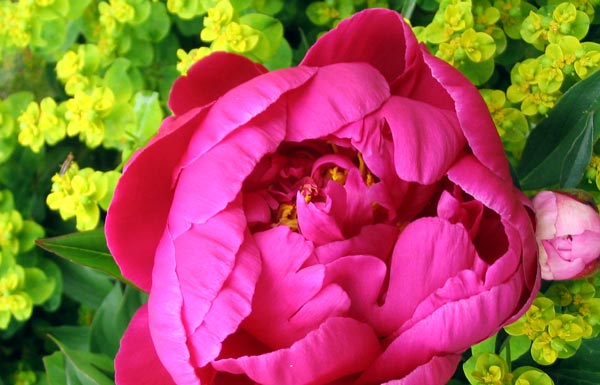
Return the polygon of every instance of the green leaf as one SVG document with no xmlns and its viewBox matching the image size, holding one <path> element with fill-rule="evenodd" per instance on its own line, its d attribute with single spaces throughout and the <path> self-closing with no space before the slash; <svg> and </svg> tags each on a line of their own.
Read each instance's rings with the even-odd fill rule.
<svg viewBox="0 0 600 385">
<path fill-rule="evenodd" d="M 128 284 L 134 285 L 122 276 L 119 269 L 111 255 L 106 243 L 103 229 L 98 229 L 90 231 L 74 233 L 56 237 L 37 240 L 36 244 L 46 250 L 80 265 L 88 266 L 102 271 Z"/>
<path fill-rule="evenodd" d="M 91 346 L 92 350 L 100 352 L 110 357 L 115 357 L 119 347 L 119 342 L 136 310 L 139 308 L 146 299 L 144 294 L 127 286 L 123 293 L 121 285 L 117 283 L 111 292 L 107 295 L 97 311 L 91 326 Z"/>
<path fill-rule="evenodd" d="M 65 370 L 65 360 L 64 355 L 61 351 L 56 351 L 50 355 L 43 358 L 43 361 L 46 372 L 47 380 L 50 385 L 63 385 L 66 383 L 65 378 L 66 377 Z"/>
<path fill-rule="evenodd" d="M 151 5 L 151 11 L 149 16 L 143 23 L 136 27 L 135 31 L 140 39 L 154 42 L 158 42 L 165 38 L 165 36 L 169 33 L 171 25 L 171 21 L 164 4 L 153 2 Z"/>
<path fill-rule="evenodd" d="M 152 136 L 156 134 L 164 116 L 157 93 L 148 91 L 140 91 L 134 95 L 134 104 L 133 108 L 135 112 L 137 123 L 133 135 L 136 139 L 136 145 L 142 147 Z"/>
<path fill-rule="evenodd" d="M 68 297 L 80 303 L 90 307 L 96 309 L 100 306 L 104 298 L 110 291 L 115 281 L 104 273 L 94 269 L 73 263 L 67 260 L 56 260 L 63 274 L 63 293 Z"/>
<path fill-rule="evenodd" d="M 101 354 L 92 353 L 88 351 L 78 350 L 72 349 L 63 344 L 57 339 L 51 335 L 48 337 L 54 341 L 64 355 L 64 360 L 67 370 L 75 374 L 82 384 L 99 385 L 115 385 L 111 377 L 114 373 L 114 361 L 105 355 Z"/>
<path fill-rule="evenodd" d="M 61 325 L 59 326 L 44 326 L 39 328 L 39 332 L 43 335 L 47 335 L 49 334 L 53 336 L 66 346 L 72 349 L 90 351 L 90 342 L 91 330 L 89 326 L 81 326 Z"/>
<path fill-rule="evenodd" d="M 530 134 L 517 170 L 521 185 L 524 189 L 557 188 L 575 188 L 583 177 L 585 169 L 591 158 L 593 146 L 600 136 L 600 116 L 596 113 L 600 105 L 600 70 L 570 88 L 550 112 L 549 116 L 540 123 Z"/>
</svg>

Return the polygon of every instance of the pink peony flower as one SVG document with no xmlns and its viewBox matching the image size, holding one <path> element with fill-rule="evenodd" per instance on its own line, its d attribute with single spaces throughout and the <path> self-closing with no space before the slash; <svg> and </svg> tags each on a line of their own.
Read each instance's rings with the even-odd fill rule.
<svg viewBox="0 0 600 385">
<path fill-rule="evenodd" d="M 573 279 L 587 275 L 596 270 L 600 256 L 600 217 L 595 208 L 569 195 L 550 191 L 544 191 L 534 196 L 533 203 L 537 222 L 536 235 L 538 243 L 542 278 L 548 280 L 558 280 Z"/>
<path fill-rule="evenodd" d="M 117 188 L 106 222 L 108 244 L 125 276 L 149 293 L 149 301 L 135 315 L 122 340 L 116 363 L 116 380 L 119 385 L 166 384 L 261 384 L 265 385 L 336 384 L 445 384 L 455 371 L 462 352 L 525 312 L 540 284 L 533 227 L 520 192 L 513 187 L 500 140 L 478 91 L 456 70 L 428 53 L 399 14 L 388 10 L 367 10 L 355 15 L 318 40 L 298 67 L 270 72 L 240 56 L 218 52 L 202 60 L 174 84 L 169 103 L 175 115 L 165 120 L 157 136 L 129 162 Z"/>
</svg>

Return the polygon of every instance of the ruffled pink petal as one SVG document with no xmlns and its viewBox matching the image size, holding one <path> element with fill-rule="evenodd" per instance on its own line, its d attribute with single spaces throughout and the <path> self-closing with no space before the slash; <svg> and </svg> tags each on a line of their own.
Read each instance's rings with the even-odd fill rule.
<svg viewBox="0 0 600 385">
<path fill-rule="evenodd" d="M 175 238 L 167 231 L 159 245 L 156 254 L 152 288 L 148 303 L 150 328 L 156 349 L 164 365 L 178 384 L 198 384 L 198 379 L 195 368 L 205 365 L 218 355 L 221 341 L 238 326 L 250 310 L 254 285 L 259 273 L 258 255 L 243 244 L 246 225 L 241 206 L 241 202 L 237 201 L 205 223 L 193 225 L 188 231 Z M 189 339 L 197 333 L 213 333 L 214 337 L 199 344 Z M 221 324 L 213 320 L 225 315 Z"/>
<path fill-rule="evenodd" d="M 264 155 L 275 151 L 285 134 L 285 112 L 281 105 L 274 105 L 267 111 L 249 123 L 237 129 L 217 144 L 185 166 L 181 171 L 177 184 L 170 211 L 170 225 L 172 233 L 176 236 L 187 229 L 190 223 L 203 223 L 228 205 L 239 193 L 245 179 Z"/>
<path fill-rule="evenodd" d="M 243 56 L 225 52 L 215 52 L 194 64 L 189 70 L 186 76 L 179 77 L 174 83 L 169 96 L 168 105 L 175 115 L 179 115 L 193 108 L 211 103 L 231 89 L 257 76 L 267 72 L 266 68 L 260 64 L 251 61 Z"/>
<path fill-rule="evenodd" d="M 395 245 L 399 231 L 397 227 L 385 224 L 366 225 L 361 229 L 360 233 L 353 237 L 337 242 L 333 242 L 322 245 L 315 249 L 315 254 L 317 258 L 317 263 L 326 264 L 349 255 L 369 255 L 374 256 L 383 261 L 387 261 Z"/>
<path fill-rule="evenodd" d="M 115 359 L 115 380 L 117 385 L 176 385 L 167 371 L 163 366 L 159 358 L 156 353 L 151 337 L 148 322 L 148 309 L 147 305 L 142 305 L 135 314 L 123 336 L 120 343 L 120 348 Z"/>
<path fill-rule="evenodd" d="M 269 72 L 251 79 L 228 91 L 214 103 L 206 117 L 197 128 L 186 146 L 186 152 L 182 162 L 183 167 L 192 162 L 237 129 L 248 124 L 252 125 L 251 121 L 270 109 L 277 110 L 277 112 L 269 111 L 269 118 L 261 117 L 262 121 L 286 119 L 287 108 L 284 96 L 289 92 L 305 84 L 314 76 L 318 69 L 306 67 L 295 67 Z"/>
<path fill-rule="evenodd" d="M 556 203 L 558 210 L 557 217 L 555 223 L 557 235 L 579 234 L 587 231 L 600 232 L 600 216 L 595 208 L 564 194 L 556 193 Z"/>
<path fill-rule="evenodd" d="M 437 218 L 421 218 L 409 224 L 401 233 L 396 244 L 391 261 L 389 285 L 385 294 L 383 305 L 379 307 L 375 304 L 371 315 L 373 324 L 379 335 L 389 335 L 400 327 L 404 322 L 410 318 L 417 307 L 423 300 L 438 289 L 444 286 L 446 281 L 461 271 L 472 267 L 477 257 L 475 250 L 465 229 L 460 225 L 456 225 Z"/>
<path fill-rule="evenodd" d="M 314 246 L 297 233 L 293 232 L 286 226 L 280 226 L 269 230 L 255 234 L 256 243 L 261 253 L 263 264 L 263 270 L 256 287 L 252 312 L 243 324 L 244 328 L 265 345 L 275 349 L 289 346 L 294 342 L 316 328 L 328 318 L 346 314 L 350 304 L 347 294 L 337 285 L 324 284 L 325 268 L 321 265 L 302 267 L 311 256 Z"/>
<path fill-rule="evenodd" d="M 369 189 L 363 180 L 358 168 L 351 168 L 348 172 L 344 185 L 344 189 L 346 193 L 346 206 L 344 218 L 342 223 L 343 231 L 346 237 L 358 234 L 364 226 L 372 224 L 374 219 L 373 210 L 373 201 L 369 199 Z"/>
<path fill-rule="evenodd" d="M 394 95 L 383 107 L 381 113 L 388 123 L 393 137 L 395 167 L 397 174 L 401 179 L 422 184 L 431 184 L 441 179 L 446 171 L 457 157 L 465 142 L 455 117 L 451 111 L 443 110 L 424 103 L 400 97 Z"/>
<path fill-rule="evenodd" d="M 429 204 L 432 196 L 439 192 L 439 187 L 435 184 L 425 186 L 417 183 L 404 181 L 398 177 L 394 160 L 395 154 L 395 146 L 389 126 L 379 112 L 366 116 L 363 120 L 352 123 L 342 128 L 333 134 L 340 139 L 349 139 L 353 147 L 361 153 L 367 167 L 380 181 L 371 186 L 368 191 L 368 199 L 384 207 L 391 215 L 383 220 L 409 222 Z"/>
<path fill-rule="evenodd" d="M 461 359 L 461 355 L 441 355 L 439 356 L 434 356 L 431 360 L 424 364 L 419 366 L 406 376 L 401 379 L 387 382 L 381 385 L 446 385 L 453 375 Z"/>
<path fill-rule="evenodd" d="M 523 288 L 521 276 L 514 279 L 504 284 L 461 300 L 449 302 L 437 308 L 427 316 L 402 328 L 403 332 L 394 339 L 371 367 L 365 371 L 357 383 L 362 384 L 373 383 L 406 376 L 416 368 L 427 363 L 432 357 L 451 354 L 460 354 L 472 345 L 496 333 L 514 313 L 519 305 L 519 294 Z"/>
<path fill-rule="evenodd" d="M 213 362 L 213 366 L 218 370 L 234 373 L 244 373 L 256 382 L 265 385 L 297 385 L 324 384 L 348 375 L 362 371 L 372 363 L 380 353 L 381 349 L 377 337 L 368 325 L 349 318 L 334 317 L 329 319 L 318 328 L 312 331 L 288 348 L 257 356 L 245 356 L 234 359 L 224 359 Z"/>
<path fill-rule="evenodd" d="M 550 240 L 541 241 L 548 257 L 547 264 L 551 273 L 542 275 L 542 278 L 558 280 L 575 278 L 585 269 L 586 265 L 594 261 L 600 257 L 600 233 L 592 231 L 584 231 L 584 233 L 560 237 L 556 237 Z"/>
<path fill-rule="evenodd" d="M 105 229 L 108 246 L 123 274 L 143 290 L 150 291 L 155 250 L 164 230 L 174 191 L 174 184 L 179 170 L 177 166 L 193 132 L 207 111 L 193 111 L 179 117 L 166 120 L 162 126 L 173 126 L 168 133 L 158 138 L 137 153 L 125 168 L 117 186 L 107 214 Z M 133 238 L 138 242 L 131 242 Z"/>
<path fill-rule="evenodd" d="M 548 239 L 552 239 L 556 234 L 556 224 L 559 212 L 557 203 L 557 194 L 551 191 L 542 191 L 535 196 L 532 202 L 536 217 L 536 237 L 541 240 Z"/>
<path fill-rule="evenodd" d="M 440 59 L 431 55 L 424 54 L 425 61 L 431 69 L 433 77 L 437 79 L 454 101 L 454 110 L 465 137 L 474 155 L 479 161 L 503 180 L 506 184 L 511 184 L 512 180 L 500 138 L 489 113 L 487 107 L 478 90 L 456 69 Z"/>
<path fill-rule="evenodd" d="M 463 202 L 459 201 L 456 197 L 452 196 L 448 191 L 443 191 L 438 201 L 437 210 L 438 217 L 445 219 L 452 223 L 461 223 L 469 233 L 470 239 L 474 239 L 479 229 L 484 212 L 484 208 L 480 201 L 471 200 L 473 201 Z"/>
<path fill-rule="evenodd" d="M 337 194 L 327 195 L 324 202 L 306 202 L 300 192 L 297 193 L 296 204 L 299 230 L 306 239 L 315 243 L 315 245 L 320 245 L 345 239 L 340 225 L 346 208 L 346 195 L 342 186 L 335 182 L 330 183 L 331 190 L 337 190 Z"/>
<path fill-rule="evenodd" d="M 413 46 L 417 45 L 414 35 L 398 13 L 390 10 L 380 9 L 371 9 L 357 13 L 351 18 L 341 22 L 337 27 L 324 35 L 310 48 L 301 64 L 308 66 L 323 66 L 334 63 L 353 62 L 365 62 L 370 64 L 378 70 L 385 78 L 389 82 L 396 78 L 404 70 L 407 54 Z"/>
<path fill-rule="evenodd" d="M 385 283 L 387 276 L 387 266 L 385 262 L 376 257 L 368 255 L 351 255 L 337 259 L 326 265 L 326 273 L 325 282 L 328 284 L 335 284 L 341 286 L 351 300 L 350 316 L 362 322 L 369 323 L 372 316 L 373 307 L 376 305 Z"/>
<path fill-rule="evenodd" d="M 424 58 L 432 56 L 422 45 L 409 46 L 414 48 L 407 51 L 406 66 L 403 73 L 391 83 L 392 94 L 423 102 L 432 106 L 452 111 L 454 110 L 454 101 L 442 84 L 437 79 L 433 77 L 431 69 Z"/>
<path fill-rule="evenodd" d="M 538 290 L 541 282 L 537 253 L 538 249 L 534 234 L 533 225 L 530 218 L 522 204 L 519 195 L 515 193 L 515 188 L 488 169 L 472 156 L 466 155 L 454 164 L 448 172 L 448 178 L 489 209 L 496 213 L 498 217 L 489 219 L 495 223 L 499 223 L 504 226 L 502 231 L 491 231 L 485 243 L 499 239 L 498 234 L 504 234 L 506 247 L 511 247 L 512 253 L 520 259 L 521 268 L 524 281 L 530 295 L 524 298 L 524 308 L 528 307 Z M 509 250 L 498 250 L 501 255 Z M 485 254 L 480 251 L 480 257 L 485 258 Z M 476 244 L 476 247 L 485 247 Z"/>
<path fill-rule="evenodd" d="M 286 141 L 299 142 L 307 139 L 322 138 L 355 121 L 360 120 L 380 107 L 390 97 L 389 85 L 379 72 L 369 64 L 363 63 L 340 63 L 318 68 L 315 76 L 302 87 L 288 93 L 288 116 Z"/>
<path fill-rule="evenodd" d="M 231 273 L 214 299 L 210 304 L 210 309 L 203 318 L 198 313 L 198 308 L 202 308 L 205 298 L 198 298 L 200 306 L 196 306 L 196 296 L 189 300 L 191 296 L 184 294 L 184 314 L 189 321 L 185 323 L 191 327 L 193 322 L 201 318 L 201 323 L 196 327 L 191 329 L 191 333 L 188 344 L 193 352 L 192 356 L 198 360 L 195 364 L 203 367 L 211 357 L 215 357 L 220 354 L 223 341 L 237 330 L 242 320 L 248 316 L 252 310 L 252 301 L 256 285 L 261 269 L 261 262 L 258 250 L 251 235 L 246 231 L 243 242 L 236 256 L 235 264 Z M 194 275 L 188 273 L 180 274 L 182 279 L 187 278 L 196 282 L 187 282 L 195 288 L 201 288 L 206 278 L 199 280 L 198 276 L 207 277 L 201 273 L 201 269 L 195 269 Z M 192 247 L 198 247 L 196 243 L 192 243 Z M 187 269 L 183 265 L 181 269 Z"/>
</svg>

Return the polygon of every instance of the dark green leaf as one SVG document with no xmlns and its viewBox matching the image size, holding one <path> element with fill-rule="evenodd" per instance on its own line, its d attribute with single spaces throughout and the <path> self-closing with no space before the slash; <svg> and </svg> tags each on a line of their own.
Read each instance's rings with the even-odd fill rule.
<svg viewBox="0 0 600 385">
<path fill-rule="evenodd" d="M 57 344 L 64 356 L 67 369 L 75 374 L 82 384 L 105 385 L 114 385 L 114 381 L 110 378 L 114 373 L 114 361 L 105 355 L 92 353 L 87 351 L 70 349 L 51 335 L 49 337 Z"/>
<path fill-rule="evenodd" d="M 97 311 L 91 326 L 91 350 L 103 353 L 110 357 L 114 357 L 118 350 L 120 340 L 135 311 L 145 302 L 145 295 L 142 293 L 130 287 L 126 287 L 125 292 L 122 291 L 121 285 L 117 283 L 106 297 Z"/>
<path fill-rule="evenodd" d="M 80 326 L 62 325 L 58 326 L 42 327 L 38 330 L 45 335 L 49 334 L 53 336 L 66 346 L 75 350 L 90 350 L 90 326 Z"/>
<path fill-rule="evenodd" d="M 128 284 L 133 285 L 121 275 L 120 271 L 109 251 L 106 242 L 103 229 L 74 233 L 56 237 L 37 240 L 36 244 L 46 250 L 56 254 L 75 263 L 100 270 Z"/>
<path fill-rule="evenodd" d="M 600 70 L 578 83 L 568 90 L 551 111 L 548 117 L 541 122 L 530 134 L 517 171 L 521 185 L 524 189 L 557 188 L 575 188 L 582 178 L 585 170 L 591 158 L 593 146 L 600 136 L 600 115 L 596 113 L 600 105 Z"/>
<path fill-rule="evenodd" d="M 80 303 L 95 309 L 99 307 L 105 297 L 111 291 L 114 281 L 109 276 L 96 270 L 80 265 L 72 263 L 66 260 L 57 260 L 63 274 L 63 291 L 65 295 Z"/>
</svg>

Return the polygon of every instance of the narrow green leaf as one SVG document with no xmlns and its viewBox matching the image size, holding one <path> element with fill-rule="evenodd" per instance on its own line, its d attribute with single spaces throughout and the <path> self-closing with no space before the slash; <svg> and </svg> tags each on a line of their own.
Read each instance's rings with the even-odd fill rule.
<svg viewBox="0 0 600 385">
<path fill-rule="evenodd" d="M 59 259 L 57 262 L 63 274 L 63 291 L 65 295 L 76 301 L 92 308 L 97 309 L 101 304 L 106 295 L 110 292 L 115 281 L 104 273 L 86 266 L 76 264 L 64 259 Z"/>
<path fill-rule="evenodd" d="M 110 378 L 114 373 L 114 364 L 112 359 L 102 354 L 98 354 L 80 350 L 74 350 L 67 347 L 50 334 L 48 337 L 54 341 L 64 355 L 65 363 L 72 365 L 72 368 L 79 379 L 81 383 L 93 385 L 114 385 L 114 381 Z"/>
<path fill-rule="evenodd" d="M 66 383 L 65 378 L 66 377 L 65 370 L 65 363 L 64 354 L 60 351 L 56 351 L 50 355 L 43 357 L 43 362 L 45 369 L 48 383 L 51 385 L 63 385 Z"/>
<path fill-rule="evenodd" d="M 530 134 L 517 170 L 521 185 L 525 189 L 554 188 L 575 188 L 583 177 L 584 171 L 591 158 L 593 146 L 600 136 L 600 116 L 596 112 L 600 107 L 600 70 L 570 88 L 551 111 L 548 117 L 541 122 Z"/>
<path fill-rule="evenodd" d="M 111 255 L 106 243 L 103 229 L 74 233 L 56 237 L 37 240 L 36 244 L 46 250 L 73 262 L 82 265 L 94 268 L 102 271 L 130 285 L 134 285 L 122 276 L 119 269 Z"/>
</svg>

